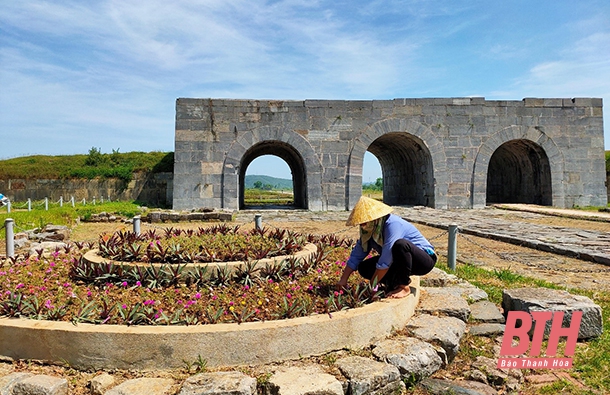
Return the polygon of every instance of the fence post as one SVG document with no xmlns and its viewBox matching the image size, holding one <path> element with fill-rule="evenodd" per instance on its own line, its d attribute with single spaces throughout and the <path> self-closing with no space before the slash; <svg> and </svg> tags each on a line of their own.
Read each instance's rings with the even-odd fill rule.
<svg viewBox="0 0 610 395">
<path fill-rule="evenodd" d="M 48 211 L 48 197 L 45 197 L 45 211 Z"/>
<path fill-rule="evenodd" d="M 31 210 L 31 198 L 28 198 L 27 204 L 28 210 L 29 213 Z"/>
<path fill-rule="evenodd" d="M 140 235 L 141 221 L 141 216 L 138 215 L 133 217 L 133 231 L 136 235 Z"/>
<path fill-rule="evenodd" d="M 448 228 L 448 248 L 447 259 L 449 268 L 453 271 L 457 270 L 456 269 L 457 244 L 457 238 L 458 228 L 457 224 L 451 224 Z"/>
<path fill-rule="evenodd" d="M 94 195 L 92 202 L 93 205 L 97 204 L 96 203 L 96 198 Z"/>
<path fill-rule="evenodd" d="M 75 206 L 75 201 L 74 196 L 71 196 L 71 204 L 74 209 Z"/>
<path fill-rule="evenodd" d="M 7 257 L 13 257 L 14 255 L 14 232 L 13 228 L 14 224 L 14 220 L 11 218 L 7 218 L 5 221 L 6 244 L 6 253 Z"/>
<path fill-rule="evenodd" d="M 63 207 L 63 196 L 64 195 L 60 196 L 59 203 L 60 207 Z"/>
<path fill-rule="evenodd" d="M 104 202 L 103 194 L 102 196 L 101 194 L 100 200 L 100 204 L 103 204 Z"/>
<path fill-rule="evenodd" d="M 258 230 L 262 229 L 262 215 L 260 214 L 255 214 L 255 228 Z"/>
<path fill-rule="evenodd" d="M 10 213 L 11 211 L 11 204 L 12 204 L 10 200 L 9 200 L 7 204 L 7 213 Z"/>
</svg>

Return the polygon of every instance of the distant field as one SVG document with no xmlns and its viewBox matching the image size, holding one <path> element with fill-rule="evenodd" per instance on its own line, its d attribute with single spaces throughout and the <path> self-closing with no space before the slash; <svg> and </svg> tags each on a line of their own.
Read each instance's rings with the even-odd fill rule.
<svg viewBox="0 0 610 395">
<path fill-rule="evenodd" d="M 292 189 L 283 191 L 277 190 L 245 189 L 244 196 L 244 203 L 246 206 L 259 205 L 294 205 L 294 199 Z"/>
</svg>

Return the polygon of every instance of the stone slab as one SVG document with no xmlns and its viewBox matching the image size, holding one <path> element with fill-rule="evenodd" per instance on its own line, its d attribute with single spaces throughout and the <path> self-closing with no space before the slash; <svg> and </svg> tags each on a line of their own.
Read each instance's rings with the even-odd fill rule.
<svg viewBox="0 0 610 395">
<path fill-rule="evenodd" d="M 510 311 L 523 311 L 527 312 L 544 311 L 559 311 L 564 312 L 563 323 L 562 327 L 569 327 L 573 311 L 581 311 L 583 313 L 578 336 L 579 339 L 587 339 L 600 336 L 603 331 L 602 312 L 600 306 L 596 304 L 589 298 L 584 296 L 571 294 L 563 290 L 557 290 L 545 288 L 519 288 L 517 289 L 509 289 L 503 291 L 503 297 L 502 306 L 506 315 Z M 545 332 L 545 336 L 548 336 L 552 324 L 552 320 L 546 321 Z M 535 326 L 535 322 L 532 329 L 532 332 Z"/>
<path fill-rule="evenodd" d="M 398 368 L 393 365 L 376 361 L 369 358 L 354 356 L 337 360 L 336 365 L 342 373 L 348 380 L 348 392 L 352 395 L 368 395 L 372 394 L 381 395 L 390 395 L 405 390 L 405 384 L 401 380 L 401 376 Z"/>
<path fill-rule="evenodd" d="M 322 371 L 318 366 L 310 366 L 308 367 L 294 367 L 282 368 L 275 372 L 269 380 L 268 386 L 270 390 L 267 394 L 282 395 L 344 395 L 343 386 L 335 377 Z"/>
<path fill-rule="evenodd" d="M 470 307 L 464 298 L 458 295 L 457 292 L 452 292 L 447 288 L 431 288 L 427 287 L 423 289 L 420 303 L 417 308 L 417 313 L 424 314 L 443 315 L 457 318 L 465 322 L 467 322 L 471 313 Z"/>
<path fill-rule="evenodd" d="M 505 323 L 505 318 L 495 304 L 489 301 L 482 300 L 474 303 L 470 305 L 471 313 L 471 318 L 475 321 L 490 323 Z"/>
<path fill-rule="evenodd" d="M 466 325 L 463 320 L 453 317 L 438 317 L 426 314 L 422 314 L 412 318 L 407 325 L 406 328 L 412 335 L 424 341 L 439 344 L 445 350 L 450 361 L 453 359 L 459 350 L 460 342 L 465 333 Z"/>
<path fill-rule="evenodd" d="M 240 372 L 232 372 L 216 372 L 202 373 L 192 376 L 185 380 L 178 395 L 249 395 L 256 394 L 257 383 L 255 378 L 250 377 Z"/>
</svg>

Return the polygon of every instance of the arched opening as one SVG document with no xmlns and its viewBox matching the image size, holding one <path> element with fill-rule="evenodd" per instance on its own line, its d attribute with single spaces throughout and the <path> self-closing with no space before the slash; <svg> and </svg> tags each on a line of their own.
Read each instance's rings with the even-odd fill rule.
<svg viewBox="0 0 610 395">
<path fill-rule="evenodd" d="M 383 182 L 382 169 L 377 157 L 368 151 L 365 154 L 363 161 L 362 186 L 362 195 L 382 201 L 383 201 Z"/>
<path fill-rule="evenodd" d="M 383 190 L 383 202 L 390 205 L 420 205 L 434 207 L 434 180 L 431 156 L 429 151 L 423 142 L 418 138 L 407 133 L 397 132 L 391 132 L 378 138 L 368 147 L 368 151 L 372 153 L 378 160 L 382 170 Z"/>
<path fill-rule="evenodd" d="M 239 209 L 259 208 L 263 209 L 288 208 L 292 208 L 307 209 L 307 199 L 306 176 L 304 162 L 300 154 L 292 147 L 288 144 L 278 141 L 266 141 L 255 145 L 246 152 L 241 160 L 239 176 Z M 268 189 L 268 184 L 272 186 L 278 193 L 282 194 L 287 193 L 292 195 L 292 200 L 287 202 L 287 199 L 279 198 L 275 200 L 272 198 L 252 204 L 250 201 L 246 204 L 245 194 L 246 186 L 246 173 L 249 173 L 248 168 L 255 160 L 258 162 L 254 164 L 256 169 L 263 169 L 266 162 L 269 167 L 278 165 L 278 161 L 283 161 L 289 170 L 285 172 L 287 177 L 276 177 L 283 174 L 270 169 L 262 175 L 268 175 L 275 178 L 290 179 L 291 188 L 280 185 L 272 180 L 266 183 L 262 179 L 259 185 L 264 189 Z"/>
<path fill-rule="evenodd" d="M 520 139 L 507 142 L 501 145 L 493 154 L 490 159 L 487 176 L 487 191 L 486 200 L 487 204 L 502 203 L 520 203 L 552 206 L 552 195 L 551 172 L 548 158 L 544 150 L 539 145 L 527 140 Z"/>
</svg>

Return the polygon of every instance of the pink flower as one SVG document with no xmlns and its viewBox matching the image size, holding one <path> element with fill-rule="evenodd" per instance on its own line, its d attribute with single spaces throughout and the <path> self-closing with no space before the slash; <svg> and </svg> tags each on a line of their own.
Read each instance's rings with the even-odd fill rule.
<svg viewBox="0 0 610 395">
<path fill-rule="evenodd" d="M 139 281 L 137 281 L 136 284 L 136 286 L 139 286 L 137 287 L 141 286 L 141 282 Z"/>
<path fill-rule="evenodd" d="M 292 295 L 289 293 L 287 293 L 286 296 L 288 298 L 292 298 Z"/>
<path fill-rule="evenodd" d="M 213 295 L 212 298 L 212 300 L 217 300 L 218 299 L 217 295 Z"/>
<path fill-rule="evenodd" d="M 122 304 L 121 307 L 123 309 L 127 309 L 127 305 L 126 304 Z"/>
<path fill-rule="evenodd" d="M 201 296 L 201 292 L 200 294 L 199 292 L 194 295 L 194 296 L 196 299 L 200 299 L 202 295 Z"/>
<path fill-rule="evenodd" d="M 52 309 L 55 307 L 52 304 L 50 299 L 47 299 L 45 302 L 44 306 L 48 309 Z"/>
<path fill-rule="evenodd" d="M 128 285 L 128 284 L 125 280 L 124 283 L 123 281 L 121 285 L 124 287 L 127 287 Z"/>
<path fill-rule="evenodd" d="M 19 283 L 18 285 L 17 283 L 16 289 L 19 289 L 24 287 L 24 284 L 23 283 Z"/>
</svg>

